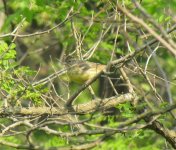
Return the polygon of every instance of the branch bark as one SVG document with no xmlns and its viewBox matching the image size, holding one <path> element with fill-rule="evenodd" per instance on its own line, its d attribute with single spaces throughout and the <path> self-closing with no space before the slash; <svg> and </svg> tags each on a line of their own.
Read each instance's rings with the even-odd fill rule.
<svg viewBox="0 0 176 150">
<path fill-rule="evenodd" d="M 18 107 L 10 108 L 0 108 L 0 115 L 11 115 L 9 114 L 18 115 L 39 115 L 43 114 L 52 115 L 65 115 L 69 113 L 70 114 L 85 114 L 92 113 L 98 110 L 109 109 L 107 108 L 113 107 L 119 104 L 132 101 L 134 98 L 134 97 L 131 93 L 127 93 L 122 95 L 109 98 L 105 99 L 99 99 L 88 102 L 84 104 L 73 105 L 74 112 L 70 112 L 69 110 L 64 107 L 30 107 L 26 108 L 22 107 L 23 108 Z"/>
</svg>

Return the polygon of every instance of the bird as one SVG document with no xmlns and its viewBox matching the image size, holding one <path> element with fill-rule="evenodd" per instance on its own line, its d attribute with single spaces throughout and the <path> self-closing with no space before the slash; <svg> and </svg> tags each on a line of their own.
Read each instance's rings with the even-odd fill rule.
<svg viewBox="0 0 176 150">
<path fill-rule="evenodd" d="M 82 60 L 70 60 L 72 61 L 67 62 L 69 61 L 66 62 L 66 67 L 67 69 L 66 74 L 67 78 L 66 80 L 70 82 L 74 82 L 79 84 L 84 83 L 89 80 L 96 76 L 99 73 L 104 70 L 105 70 L 106 66 L 107 65 L 105 65 L 98 63 Z"/>
<path fill-rule="evenodd" d="M 60 70 L 56 72 L 45 78 L 35 82 L 31 85 L 35 86 L 41 84 L 45 84 L 49 82 L 58 77 L 62 80 L 69 82 L 73 82 L 75 83 L 82 84 L 96 76 L 99 73 L 105 70 L 106 69 L 106 65 L 105 65 L 98 63 L 82 60 L 69 60 L 65 61 L 63 69 Z"/>
</svg>

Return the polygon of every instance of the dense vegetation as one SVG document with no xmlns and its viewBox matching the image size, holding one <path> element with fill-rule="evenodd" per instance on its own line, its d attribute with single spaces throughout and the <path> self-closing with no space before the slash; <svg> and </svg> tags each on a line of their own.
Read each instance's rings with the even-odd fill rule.
<svg viewBox="0 0 176 150">
<path fill-rule="evenodd" d="M 49 0 L 0 0 L 0 119 L 0 149 L 66 149 L 115 149 L 119 150 L 126 149 L 140 149 L 144 150 L 175 149 L 176 145 L 176 45 L 175 39 L 176 21 L 175 17 L 176 3 L 174 0 L 167 1 L 157 0 L 122 0 L 116 1 L 112 0 L 63 0 Z M 71 69 L 73 62 L 85 62 L 90 64 L 85 66 L 84 71 L 90 72 L 94 65 L 98 66 L 102 66 L 103 70 L 97 72 L 95 76 L 84 82 L 77 82 L 65 80 L 66 77 L 74 77 Z M 83 73 L 78 74 L 76 71 L 76 78 L 80 80 Z M 68 61 L 71 65 L 68 70 Z M 95 66 L 93 70 L 98 70 Z M 75 60 L 70 63 L 69 60 Z M 66 70 L 65 74 L 61 73 Z"/>
</svg>

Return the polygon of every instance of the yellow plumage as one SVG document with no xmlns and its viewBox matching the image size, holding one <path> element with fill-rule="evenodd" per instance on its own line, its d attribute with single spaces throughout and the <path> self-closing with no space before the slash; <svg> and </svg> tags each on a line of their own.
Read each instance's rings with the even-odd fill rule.
<svg viewBox="0 0 176 150">
<path fill-rule="evenodd" d="M 107 66 L 96 63 L 85 61 L 83 61 L 79 60 L 81 61 L 76 61 L 70 62 L 67 64 L 66 64 L 68 69 L 67 70 L 66 74 L 62 77 L 62 79 L 70 82 L 70 81 L 78 83 L 83 83 L 90 79 L 91 79 L 95 76 L 101 71 L 105 69 L 105 67 Z"/>
</svg>

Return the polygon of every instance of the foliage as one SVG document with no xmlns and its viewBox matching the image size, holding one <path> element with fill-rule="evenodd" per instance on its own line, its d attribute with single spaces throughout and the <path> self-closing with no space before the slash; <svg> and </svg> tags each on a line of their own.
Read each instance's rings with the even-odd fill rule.
<svg viewBox="0 0 176 150">
<path fill-rule="evenodd" d="M 101 138 L 102 135 L 107 136 L 101 144 L 95 144 L 94 150 L 103 149 L 140 149 L 144 150 L 151 149 L 158 150 L 164 148 L 171 148 L 171 146 L 166 144 L 164 138 L 156 132 L 148 130 L 150 125 L 155 121 L 160 121 L 165 128 L 173 129 L 174 125 L 172 115 L 173 111 L 170 110 L 160 114 L 153 115 L 153 121 L 146 121 L 150 116 L 138 120 L 138 117 L 148 111 L 155 112 L 163 111 L 175 102 L 176 97 L 174 77 L 176 75 L 175 66 L 175 58 L 171 52 L 160 41 L 152 45 L 148 45 L 139 53 L 135 51 L 140 48 L 149 41 L 155 39 L 159 40 L 141 24 L 135 22 L 135 19 L 130 19 L 129 16 L 118 9 L 117 5 L 124 6 L 135 16 L 139 18 L 157 34 L 161 34 L 163 29 L 165 33 L 174 23 L 175 1 L 147 0 L 140 3 L 145 12 L 150 17 L 146 17 L 134 3 L 136 1 L 123 0 L 117 1 L 79 0 L 72 1 L 26 0 L 22 1 L 16 0 L 10 0 L 0 4 L 0 7 L 4 8 L 5 20 L 2 19 L 3 25 L 0 30 L 0 84 L 1 100 L 0 105 L 3 110 L 9 109 L 12 116 L 8 118 L 6 115 L 0 120 L 2 129 L 7 137 L 1 137 L 0 142 L 0 149 L 6 149 L 10 147 L 2 145 L 1 140 L 3 140 L 21 145 L 29 144 L 29 147 L 37 145 L 43 148 L 77 146 L 90 143 Z M 99 98 L 104 99 L 125 94 L 129 92 L 128 82 L 124 80 L 125 76 L 120 69 L 124 69 L 135 93 L 139 100 L 136 107 L 131 101 L 118 104 L 112 108 L 104 109 L 99 109 L 101 102 L 93 112 L 76 114 L 72 109 L 67 111 L 67 115 L 63 115 L 52 114 L 52 108 L 66 108 L 66 100 L 73 96 L 79 90 L 81 85 L 74 83 L 68 83 L 64 82 L 56 75 L 59 67 L 65 65 L 67 57 L 71 56 L 77 59 L 87 60 L 99 63 L 107 66 L 113 61 L 117 61 L 133 53 L 130 58 L 124 59 L 122 63 L 113 64 L 106 74 L 101 76 L 100 80 L 95 82 L 92 86 L 95 94 L 93 98 Z M 12 109 L 17 107 L 20 109 L 33 107 L 37 108 L 50 107 L 51 113 L 47 113 L 35 115 L 33 113 L 25 118 L 18 113 L 16 117 Z M 74 105 L 85 103 L 93 102 L 91 92 L 87 89 L 78 94 L 74 101 Z M 166 37 L 161 36 L 167 43 L 173 46 L 171 40 L 175 41 L 175 33 L 171 33 Z M 136 118 L 137 120 L 125 127 L 120 125 Z M 88 130 L 86 135 L 84 130 L 79 132 L 79 126 L 86 126 Z M 6 126 L 10 128 L 9 133 L 4 131 Z M 47 83 L 39 83 L 43 79 L 47 79 Z M 99 133 L 101 129 L 108 129 Z M 15 123 L 22 122 L 19 126 Z M 54 79 L 49 78 L 53 74 Z M 23 136 L 17 135 L 23 133 Z M 0 13 L 4 11 L 0 9 Z"/>
<path fill-rule="evenodd" d="M 21 82 L 21 80 L 26 80 L 26 82 L 28 82 L 27 80 L 29 80 L 30 76 L 34 75 L 35 72 L 30 69 L 28 68 L 30 67 L 21 67 L 17 65 L 15 61 L 16 57 L 15 44 L 13 43 L 8 46 L 8 44 L 4 42 L 1 41 L 0 46 L 0 54 L 1 58 L 0 63 L 1 76 L 0 77 L 1 81 L 1 85 L 0 87 L 6 95 L 10 95 L 9 99 L 8 100 L 10 101 L 11 105 L 18 105 L 19 103 L 18 101 L 30 99 L 36 103 L 38 106 L 41 102 L 41 98 L 40 100 L 41 94 L 46 92 L 46 90 L 39 86 L 34 89 L 28 85 L 28 86 Z"/>
</svg>

